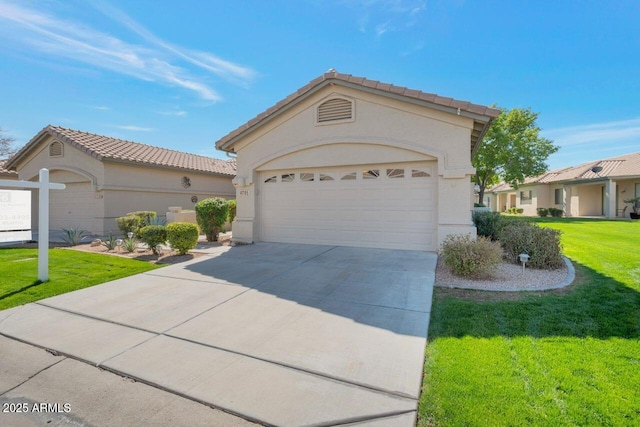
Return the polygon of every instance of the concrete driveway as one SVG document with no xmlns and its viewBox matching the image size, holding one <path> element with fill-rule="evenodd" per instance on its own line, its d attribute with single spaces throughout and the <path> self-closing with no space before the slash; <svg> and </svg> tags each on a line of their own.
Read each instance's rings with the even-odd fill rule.
<svg viewBox="0 0 640 427">
<path fill-rule="evenodd" d="M 391 426 L 414 426 L 420 388 L 433 285 L 436 254 L 424 252 L 306 245 L 260 243 L 249 246 L 216 248 L 209 256 L 0 312 L 0 334 L 62 354 L 256 422 L 269 425 L 338 425 L 352 423 Z"/>
</svg>

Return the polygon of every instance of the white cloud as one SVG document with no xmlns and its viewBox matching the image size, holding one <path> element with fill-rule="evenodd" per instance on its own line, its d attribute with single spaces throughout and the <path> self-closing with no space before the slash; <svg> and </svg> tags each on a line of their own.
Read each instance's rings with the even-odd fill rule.
<svg viewBox="0 0 640 427">
<path fill-rule="evenodd" d="M 156 113 L 158 114 L 168 116 L 174 116 L 183 117 L 188 115 L 187 111 L 181 110 L 177 110 L 173 111 L 160 111 Z"/>
<path fill-rule="evenodd" d="M 132 125 L 121 125 L 119 126 L 115 126 L 119 129 L 140 132 L 151 132 L 157 130 L 154 128 L 143 127 Z"/>
<path fill-rule="evenodd" d="M 0 37 L 9 38 L 11 42 L 39 52 L 50 57 L 58 59 L 63 58 L 134 77 L 145 81 L 156 82 L 189 90 L 208 101 L 218 101 L 222 98 L 207 82 L 207 78 L 195 74 L 189 67 L 212 73 L 229 81 L 246 86 L 255 76 L 255 72 L 251 69 L 224 60 L 208 52 L 193 51 L 176 47 L 158 38 L 123 13 L 111 7 L 98 2 L 98 8 L 105 14 L 143 38 L 145 44 L 134 44 L 89 27 L 81 23 L 67 20 L 37 10 L 0 0 L 0 19 L 6 30 L 0 32 Z"/>
<path fill-rule="evenodd" d="M 567 127 L 548 130 L 543 133 L 545 137 L 553 140 L 558 144 L 562 146 L 576 146 L 599 142 L 609 144 L 634 138 L 640 140 L 640 118 L 633 119 Z"/>
<path fill-rule="evenodd" d="M 343 4 L 355 10 L 357 15 L 356 24 L 359 31 L 366 34 L 371 27 L 374 33 L 378 38 L 388 33 L 412 27 L 416 24 L 416 20 L 422 13 L 426 11 L 426 0 L 342 0 Z"/>
<path fill-rule="evenodd" d="M 90 108 L 97 110 L 104 110 L 102 111 L 110 110 L 110 108 L 106 106 L 91 106 Z"/>
</svg>

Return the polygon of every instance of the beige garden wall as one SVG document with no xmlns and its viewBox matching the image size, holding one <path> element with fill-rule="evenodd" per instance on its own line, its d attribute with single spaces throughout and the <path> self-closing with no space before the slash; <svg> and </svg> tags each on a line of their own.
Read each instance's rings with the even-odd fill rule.
<svg viewBox="0 0 640 427">
<path fill-rule="evenodd" d="M 474 172 L 470 159 L 470 136 L 473 124 L 471 119 L 348 88 L 327 86 L 236 143 L 235 148 L 238 154 L 237 189 L 238 207 L 236 220 L 233 226 L 235 239 L 243 241 L 255 241 L 259 235 L 256 205 L 259 171 L 286 168 L 353 165 L 395 162 L 437 160 L 438 177 L 438 241 L 441 242 L 448 233 L 475 232 L 470 219 L 472 192 L 470 177 Z M 325 100 L 336 96 L 342 96 L 355 102 L 355 121 L 337 124 L 315 124 L 315 107 Z"/>
</svg>

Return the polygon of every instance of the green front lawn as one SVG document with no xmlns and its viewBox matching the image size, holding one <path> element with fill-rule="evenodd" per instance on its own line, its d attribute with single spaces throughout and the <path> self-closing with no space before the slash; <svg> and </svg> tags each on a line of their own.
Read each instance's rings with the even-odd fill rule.
<svg viewBox="0 0 640 427">
<path fill-rule="evenodd" d="M 72 250 L 54 249 L 49 249 L 49 281 L 41 284 L 37 279 L 37 249 L 9 249 L 1 248 L 0 253 L 0 310 L 35 301 L 52 296 L 57 295 L 158 268 L 159 266 L 146 262 L 112 256 L 80 252 Z"/>
<path fill-rule="evenodd" d="M 521 294 L 494 294 L 478 291 L 461 292 L 437 288 L 434 295 L 425 366 L 425 376 L 419 406 L 419 426 L 577 425 L 617 426 L 640 425 L 640 228 L 640 222 L 568 219 L 536 219 L 541 225 L 563 230 L 564 253 L 574 261 L 577 274 L 575 284 L 564 290 Z"/>
</svg>

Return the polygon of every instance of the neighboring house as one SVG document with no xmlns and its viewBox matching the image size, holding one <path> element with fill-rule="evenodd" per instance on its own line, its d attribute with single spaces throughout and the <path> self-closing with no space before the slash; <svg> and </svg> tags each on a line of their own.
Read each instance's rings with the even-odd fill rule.
<svg viewBox="0 0 640 427">
<path fill-rule="evenodd" d="M 471 221 L 473 193 L 470 177 L 475 173 L 470 159 L 499 110 L 328 70 L 329 71 L 216 142 L 217 149 L 237 154 L 238 170 L 234 183 L 237 187 L 237 215 L 233 224 L 234 240 L 242 242 L 262 241 L 425 250 L 434 251 L 449 233 L 476 233 Z"/>
<path fill-rule="evenodd" d="M 50 191 L 50 229 L 54 231 L 64 228 L 77 227 L 99 235 L 112 231 L 117 232 L 116 218 L 129 212 L 143 210 L 155 211 L 163 217 L 171 206 L 177 206 L 192 210 L 196 201 L 209 197 L 235 198 L 235 191 L 231 181 L 235 175 L 235 160 L 221 160 L 132 142 L 55 126 L 47 126 L 5 163 L 5 168 L 16 170 L 21 180 L 37 181 L 40 168 L 50 169 L 50 181 L 66 184 L 66 189 Z M 38 229 L 37 209 L 34 209 L 33 228 Z M 34 190 L 31 204 L 37 208 L 37 196 Z"/>
<path fill-rule="evenodd" d="M 7 160 L 0 160 L 0 179 L 7 180 L 17 180 L 18 178 L 18 173 L 15 171 L 6 169 L 5 166 Z"/>
<path fill-rule="evenodd" d="M 640 152 L 626 155 L 585 163 L 579 166 L 555 170 L 525 180 L 523 184 L 516 189 L 505 183 L 498 184 L 489 190 L 493 194 L 491 208 L 495 211 L 504 211 L 512 207 L 524 208 L 524 215 L 537 216 L 537 208 L 553 208 L 562 209 L 567 217 L 592 216 L 604 216 L 608 218 L 629 217 L 630 207 L 623 201 L 640 195 Z"/>
</svg>

